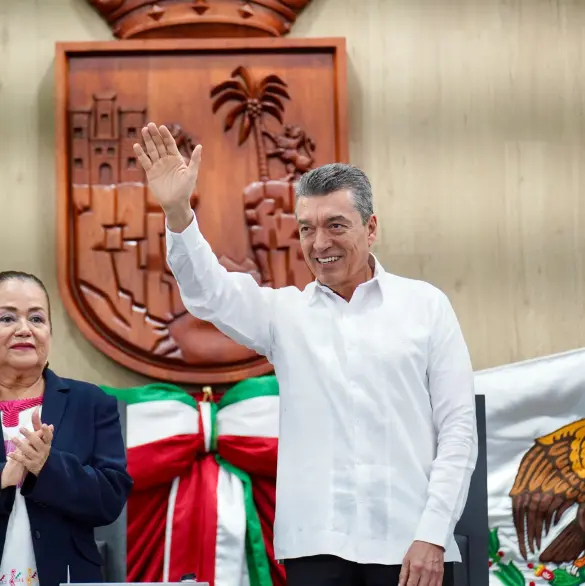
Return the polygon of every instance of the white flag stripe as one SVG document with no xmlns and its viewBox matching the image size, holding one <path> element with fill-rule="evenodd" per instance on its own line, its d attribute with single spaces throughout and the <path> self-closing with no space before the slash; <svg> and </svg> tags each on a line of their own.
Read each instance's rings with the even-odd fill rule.
<svg viewBox="0 0 585 586">
<path fill-rule="evenodd" d="M 229 405 L 219 410 L 217 417 L 218 433 L 222 435 L 231 435 L 249 437 L 260 437 L 277 438 L 279 429 L 279 396 L 270 395 L 251 398 L 240 402 Z"/>
<path fill-rule="evenodd" d="M 199 403 L 199 407 L 201 414 L 201 423 L 203 428 L 204 438 L 204 447 L 206 452 L 209 452 L 211 449 L 212 433 L 212 426 L 213 424 L 211 416 L 211 405 L 208 401 Z"/>
<path fill-rule="evenodd" d="M 233 474 L 220 466 L 217 489 L 217 500 L 218 506 L 215 571 L 215 586 L 249 586 L 245 543 L 246 531 L 246 515 L 244 501 L 244 491 L 242 481 Z"/>
<path fill-rule="evenodd" d="M 130 404 L 127 408 L 127 447 L 131 448 L 158 441 L 177 435 L 198 433 L 199 425 L 199 412 L 193 407 L 179 401 L 171 400 L 164 400 Z"/>
<path fill-rule="evenodd" d="M 167 507 L 166 525 L 165 534 L 163 566 L 163 582 L 169 582 L 172 543 L 173 525 L 174 514 L 179 485 L 180 481 L 180 477 L 175 477 L 171 485 Z"/>
<path fill-rule="evenodd" d="M 131 448 L 158 441 L 177 435 L 199 433 L 199 412 L 193 407 L 182 402 L 173 400 L 165 400 L 130 404 L 127 408 L 128 412 L 127 446 Z M 278 437 L 279 411 L 279 396 L 261 396 L 234 403 L 218 411 L 217 418 L 217 435 L 237 435 L 245 437 Z M 207 409 L 209 407 L 203 402 L 199 408 Z"/>
</svg>

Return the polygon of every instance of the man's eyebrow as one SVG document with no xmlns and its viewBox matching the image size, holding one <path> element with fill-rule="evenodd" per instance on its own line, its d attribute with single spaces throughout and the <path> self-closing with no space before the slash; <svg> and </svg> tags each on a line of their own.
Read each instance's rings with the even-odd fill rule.
<svg viewBox="0 0 585 586">
<path fill-rule="evenodd" d="M 348 218 L 342 215 L 329 216 L 331 217 L 326 218 L 326 223 L 328 224 L 337 222 L 348 223 L 351 221 Z M 313 224 L 309 220 L 301 218 L 297 220 L 298 224 L 304 226 L 309 226 Z"/>
</svg>

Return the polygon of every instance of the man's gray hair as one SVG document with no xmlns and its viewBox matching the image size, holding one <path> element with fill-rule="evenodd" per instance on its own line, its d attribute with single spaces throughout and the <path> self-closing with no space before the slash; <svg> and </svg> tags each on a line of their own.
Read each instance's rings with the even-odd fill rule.
<svg viewBox="0 0 585 586">
<path fill-rule="evenodd" d="M 365 173 L 357 167 L 348 164 L 338 163 L 333 163 L 316 168 L 302 175 L 295 187 L 297 198 L 325 195 L 342 190 L 348 190 L 353 194 L 355 208 L 359 212 L 364 226 L 373 214 L 373 202 L 371 184 Z"/>
</svg>

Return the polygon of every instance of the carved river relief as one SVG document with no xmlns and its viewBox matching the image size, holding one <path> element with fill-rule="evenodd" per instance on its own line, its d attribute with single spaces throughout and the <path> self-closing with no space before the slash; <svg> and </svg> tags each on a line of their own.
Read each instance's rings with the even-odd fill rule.
<svg viewBox="0 0 585 586">
<path fill-rule="evenodd" d="M 124 108 L 124 99 L 111 92 L 95 95 L 86 109 L 70 109 L 70 172 L 71 190 L 70 285 L 93 327 L 112 344 L 116 344 L 139 361 L 156 367 L 157 378 L 187 382 L 224 382 L 237 379 L 229 374 L 234 366 L 248 367 L 260 360 L 254 352 L 233 342 L 211 325 L 188 314 L 181 301 L 177 285 L 165 262 L 164 216 L 145 183 L 144 174 L 135 157 L 132 146 L 140 137 L 140 130 L 149 119 L 147 110 Z M 228 254 L 221 255 L 218 260 L 230 271 L 248 272 L 260 285 L 276 287 L 294 285 L 303 288 L 312 278 L 303 260 L 294 214 L 294 181 L 313 166 L 316 145 L 302 127 L 285 122 L 285 100 L 291 100 L 286 83 L 277 74 L 256 78 L 248 69 L 239 66 L 227 80 L 211 88 L 209 106 L 212 114 L 223 115 L 223 128 L 229 138 L 233 129 L 242 150 L 253 145 L 259 178 L 245 187 L 239 201 L 244 211 L 246 233 L 252 254 L 238 263 Z M 185 129 L 179 121 L 165 120 L 187 162 L 197 143 L 210 140 L 197 135 L 197 129 Z M 193 193 L 190 203 L 195 211 L 203 198 L 219 197 L 212 193 Z M 280 130 L 268 129 L 265 123 L 267 116 L 278 122 Z"/>
</svg>

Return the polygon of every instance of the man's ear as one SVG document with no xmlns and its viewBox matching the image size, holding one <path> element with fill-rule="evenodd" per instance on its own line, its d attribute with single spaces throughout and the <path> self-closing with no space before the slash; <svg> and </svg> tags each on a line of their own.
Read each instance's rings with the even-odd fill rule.
<svg viewBox="0 0 585 586">
<path fill-rule="evenodd" d="M 374 214 L 369 219 L 367 224 L 368 236 L 368 245 L 371 246 L 375 242 L 377 235 L 377 218 Z"/>
</svg>

